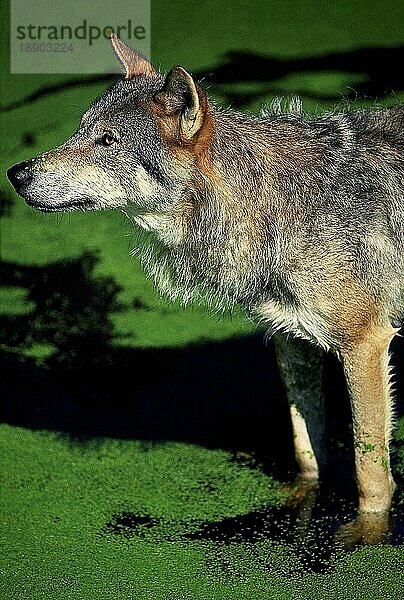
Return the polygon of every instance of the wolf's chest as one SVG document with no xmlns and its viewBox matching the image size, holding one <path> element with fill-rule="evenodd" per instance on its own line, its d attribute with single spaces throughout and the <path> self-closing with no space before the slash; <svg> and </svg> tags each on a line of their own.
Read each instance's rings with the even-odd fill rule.
<svg viewBox="0 0 404 600">
<path fill-rule="evenodd" d="M 270 300 L 264 302 L 254 309 L 254 315 L 256 315 L 261 323 L 269 327 L 269 333 L 273 333 L 279 330 L 310 341 L 319 345 L 327 351 L 333 346 L 332 336 L 325 318 L 319 311 L 312 307 L 301 305 L 297 307 L 283 304 L 275 300 Z"/>
</svg>

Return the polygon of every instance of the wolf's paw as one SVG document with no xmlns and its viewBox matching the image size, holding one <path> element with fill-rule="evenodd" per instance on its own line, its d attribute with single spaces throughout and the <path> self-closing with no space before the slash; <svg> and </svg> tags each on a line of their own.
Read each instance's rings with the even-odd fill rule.
<svg viewBox="0 0 404 600">
<path fill-rule="evenodd" d="M 311 505 L 315 500 L 319 487 L 319 483 L 318 479 L 312 479 L 303 477 L 299 474 L 294 481 L 294 482 L 283 485 L 283 489 L 287 494 L 287 506 L 292 507 L 297 507 L 308 504 Z"/>
<path fill-rule="evenodd" d="M 391 521 L 389 513 L 360 513 L 356 519 L 346 524 L 340 526 L 336 533 L 336 541 L 342 544 L 345 548 L 350 549 L 360 545 L 372 545 L 385 543 L 389 543 L 391 535 Z"/>
</svg>

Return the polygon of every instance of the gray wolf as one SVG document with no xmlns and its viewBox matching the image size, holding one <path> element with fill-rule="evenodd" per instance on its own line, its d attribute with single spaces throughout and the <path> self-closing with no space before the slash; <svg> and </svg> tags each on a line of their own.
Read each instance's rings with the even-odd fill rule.
<svg viewBox="0 0 404 600">
<path fill-rule="evenodd" d="M 112 43 L 126 75 L 102 95 L 84 114 L 79 129 L 62 146 L 8 169 L 10 182 L 31 207 L 47 212 L 119 208 L 125 212 L 140 233 L 137 253 L 161 291 L 186 303 L 192 299 L 206 299 L 220 306 L 239 304 L 274 335 L 278 361 L 290 408 L 301 481 L 316 481 L 325 463 L 323 396 L 321 378 L 323 351 L 333 351 L 342 363 L 351 400 L 359 508 L 357 525 L 363 538 L 364 523 L 382 521 L 389 510 L 395 485 L 390 470 L 389 446 L 392 424 L 392 399 L 389 368 L 389 344 L 398 331 L 404 315 L 404 107 L 349 111 L 305 118 L 296 101 L 285 114 L 275 110 L 257 117 L 215 107 L 184 67 L 175 67 L 166 75 L 159 73 L 150 62 L 112 35 Z"/>
</svg>

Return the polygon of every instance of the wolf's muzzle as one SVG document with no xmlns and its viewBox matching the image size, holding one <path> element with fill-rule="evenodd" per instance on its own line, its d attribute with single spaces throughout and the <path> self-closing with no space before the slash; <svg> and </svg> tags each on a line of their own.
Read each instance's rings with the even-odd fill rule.
<svg viewBox="0 0 404 600">
<path fill-rule="evenodd" d="M 29 182 L 32 178 L 32 174 L 30 168 L 32 161 L 24 161 L 13 166 L 8 169 L 7 174 L 9 180 L 15 189 L 17 193 L 19 193 L 23 185 Z"/>
</svg>

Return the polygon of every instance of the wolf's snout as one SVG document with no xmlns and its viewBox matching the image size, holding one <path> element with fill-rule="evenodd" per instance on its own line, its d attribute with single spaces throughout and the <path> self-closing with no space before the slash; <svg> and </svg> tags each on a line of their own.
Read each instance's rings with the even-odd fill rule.
<svg viewBox="0 0 404 600">
<path fill-rule="evenodd" d="M 7 174 L 9 180 L 15 189 L 17 193 L 19 193 L 23 185 L 32 179 L 32 174 L 30 169 L 30 165 L 31 161 L 25 161 L 15 165 L 8 169 Z"/>
</svg>

